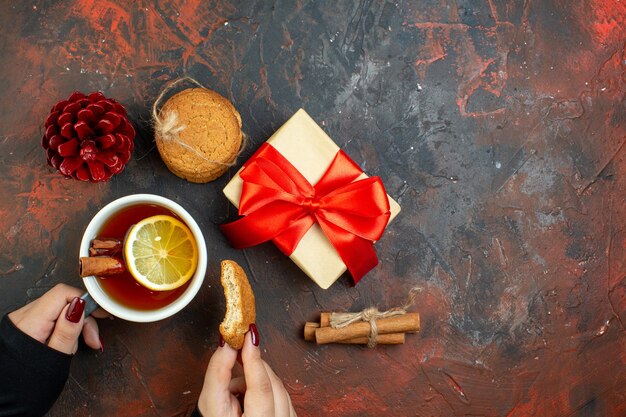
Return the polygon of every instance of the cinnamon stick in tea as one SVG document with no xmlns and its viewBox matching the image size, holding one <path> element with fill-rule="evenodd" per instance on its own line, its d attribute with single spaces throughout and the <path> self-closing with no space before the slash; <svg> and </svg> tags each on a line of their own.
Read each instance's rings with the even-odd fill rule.
<svg viewBox="0 0 626 417">
<path fill-rule="evenodd" d="M 97 238 L 92 240 L 90 245 L 89 252 L 89 256 L 112 256 L 117 254 L 121 252 L 123 248 L 123 243 L 119 239 L 109 238 Z"/>
<path fill-rule="evenodd" d="M 103 256 L 96 256 L 94 257 L 81 257 L 79 260 L 79 272 L 81 277 L 93 276 L 92 275 L 101 277 L 114 275 L 122 273 L 126 271 L 126 264 L 121 260 L 113 257 Z"/>
<path fill-rule="evenodd" d="M 356 322 L 342 328 L 322 327 L 315 329 L 315 339 L 318 344 L 336 343 L 345 340 L 368 336 L 370 332 L 370 324 L 366 322 Z M 395 333 L 416 332 L 420 330 L 420 318 L 419 313 L 408 313 L 404 315 L 381 319 L 376 321 L 379 335 Z"/>
<path fill-rule="evenodd" d="M 380 334 L 375 338 L 376 344 L 386 345 L 395 344 L 403 344 L 405 341 L 405 333 L 392 333 L 390 334 Z M 306 322 L 304 329 L 304 340 L 316 342 L 315 335 L 315 329 L 320 328 L 320 324 L 311 322 Z M 339 341 L 336 343 L 349 344 L 368 344 L 368 337 L 358 337 L 356 338 Z"/>
</svg>

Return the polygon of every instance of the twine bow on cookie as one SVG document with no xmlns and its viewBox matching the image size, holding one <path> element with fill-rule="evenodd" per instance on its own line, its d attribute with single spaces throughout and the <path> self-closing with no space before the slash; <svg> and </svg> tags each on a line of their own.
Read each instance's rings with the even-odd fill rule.
<svg viewBox="0 0 626 417">
<path fill-rule="evenodd" d="M 413 306 L 416 297 L 422 288 L 415 287 L 410 290 L 407 300 L 403 306 L 394 308 L 381 312 L 375 307 L 370 307 L 365 309 L 360 312 L 334 312 L 330 314 L 330 327 L 335 328 L 341 328 L 346 327 L 355 322 L 366 322 L 370 324 L 370 332 L 368 336 L 368 341 L 367 345 L 370 349 L 376 346 L 376 338 L 378 335 L 378 328 L 375 320 L 398 316 L 405 315 L 409 308 Z"/>
<path fill-rule="evenodd" d="M 152 107 L 152 115 L 155 134 L 163 140 L 173 142 L 186 149 L 201 159 L 209 163 L 226 167 L 234 166 L 238 157 L 240 156 L 244 149 L 246 144 L 246 135 L 243 133 L 240 149 L 231 162 L 223 162 L 209 159 L 196 149 L 183 141 L 180 137 L 180 133 L 188 127 L 180 122 L 178 114 L 174 111 L 161 112 L 159 108 L 165 96 L 181 83 L 188 82 L 194 84 L 201 88 L 206 89 L 199 81 L 187 76 L 175 80 L 166 85 L 155 101 Z"/>
</svg>

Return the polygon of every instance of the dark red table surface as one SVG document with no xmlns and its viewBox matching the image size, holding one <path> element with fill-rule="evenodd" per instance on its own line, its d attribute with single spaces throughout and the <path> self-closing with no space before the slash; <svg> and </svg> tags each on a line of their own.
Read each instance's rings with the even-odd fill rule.
<svg viewBox="0 0 626 417">
<path fill-rule="evenodd" d="M 68 384 L 50 416 L 182 416 L 190 413 L 198 397 L 206 365 L 217 343 L 224 302 L 218 279 L 220 259 L 235 259 L 246 268 L 257 296 L 258 321 L 264 357 L 284 380 L 299 416 L 626 416 L 626 115 L 626 4 L 623 0 L 539 1 L 325 1 L 139 2 L 86 0 L 59 2 L 2 2 L 0 13 L 1 43 L 0 175 L 0 312 L 8 312 L 39 296 L 59 282 L 82 286 L 77 273 L 77 251 L 84 227 L 99 208 L 118 197 L 139 192 L 161 194 L 185 206 L 198 221 L 207 240 L 210 261 L 204 287 L 190 305 L 175 317 L 147 325 L 116 320 L 99 322 L 106 349 L 103 354 L 82 347 L 74 359 Z M 221 191 L 236 169 L 211 184 L 193 185 L 170 174 L 158 155 L 149 122 L 149 109 L 166 81 L 187 74 L 229 98 L 240 111 L 251 143 L 240 163 L 299 108 L 303 107 L 369 175 L 379 175 L 403 210 L 376 245 L 381 264 L 353 288 L 347 274 L 328 290 L 320 289 L 270 243 L 243 251 L 230 249 L 217 226 L 237 216 Z M 124 172 L 107 183 L 91 184 L 65 179 L 47 166 L 40 142 L 43 122 L 51 106 L 75 90 L 104 92 L 125 104 L 138 130 L 133 158 Z M 302 325 L 323 310 L 357 310 L 375 304 L 382 308 L 400 305 L 411 286 L 423 287 L 415 303 L 424 323 L 420 334 L 408 336 L 406 345 L 373 349 L 338 345 L 319 347 L 301 340 Z"/>
</svg>

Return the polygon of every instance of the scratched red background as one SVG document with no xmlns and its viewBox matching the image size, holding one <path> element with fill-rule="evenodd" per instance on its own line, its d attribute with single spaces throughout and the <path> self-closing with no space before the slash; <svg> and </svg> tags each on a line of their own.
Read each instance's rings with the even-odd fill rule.
<svg viewBox="0 0 626 417">
<path fill-rule="evenodd" d="M 197 400 L 207 362 L 216 345 L 224 303 L 218 283 L 219 259 L 234 258 L 247 268 L 257 295 L 259 324 L 264 357 L 284 380 L 299 416 L 626 416 L 626 104 L 626 1 L 565 0 L 287 1 L 80 1 L 3 2 L 0 6 L 1 56 L 0 166 L 2 189 L 0 204 L 0 312 L 16 309 L 60 281 L 80 286 L 76 256 L 81 235 L 90 218 L 104 204 L 128 193 L 155 192 L 184 205 L 200 223 L 209 247 L 210 263 L 205 286 L 186 310 L 160 323 L 136 324 L 117 320 L 101 322 L 105 353 L 81 350 L 73 361 L 70 380 L 50 416 L 180 416 L 189 414 Z M 328 290 L 321 290 L 270 244 L 243 251 L 230 249 L 216 226 L 236 216 L 220 191 L 235 169 L 213 184 L 193 185 L 170 174 L 158 156 L 149 125 L 149 109 L 164 83 L 185 73 L 230 98 L 239 110 L 252 143 L 246 157 L 301 106 L 371 175 L 379 175 L 404 209 L 377 245 L 381 264 L 353 289 L 346 276 Z M 40 143 L 44 118 L 52 105 L 75 90 L 101 91 L 125 104 L 138 131 L 134 156 L 124 173 L 101 185 L 65 179 L 46 165 Z M 316 347 L 301 340 L 302 325 L 319 311 L 397 305 L 414 284 L 423 288 L 415 303 L 424 320 L 421 334 L 408 337 L 406 345 L 373 349 L 345 346 Z"/>
</svg>

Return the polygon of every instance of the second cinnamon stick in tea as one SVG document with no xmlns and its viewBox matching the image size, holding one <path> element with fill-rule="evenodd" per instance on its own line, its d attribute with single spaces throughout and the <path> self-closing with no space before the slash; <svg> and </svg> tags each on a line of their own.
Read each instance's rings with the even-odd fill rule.
<svg viewBox="0 0 626 417">
<path fill-rule="evenodd" d="M 367 337 L 370 332 L 370 324 L 366 322 L 357 322 L 343 328 L 322 327 L 315 329 L 315 337 L 317 344 L 335 343 L 349 339 L 354 339 L 360 337 Z M 420 328 L 420 318 L 419 313 L 408 313 L 404 315 L 382 319 L 376 321 L 379 335 L 393 333 L 417 332 Z"/>
<path fill-rule="evenodd" d="M 92 240 L 90 245 L 89 252 L 90 256 L 112 256 L 121 253 L 123 247 L 123 243 L 119 239 L 109 238 L 97 238 Z"/>
</svg>

